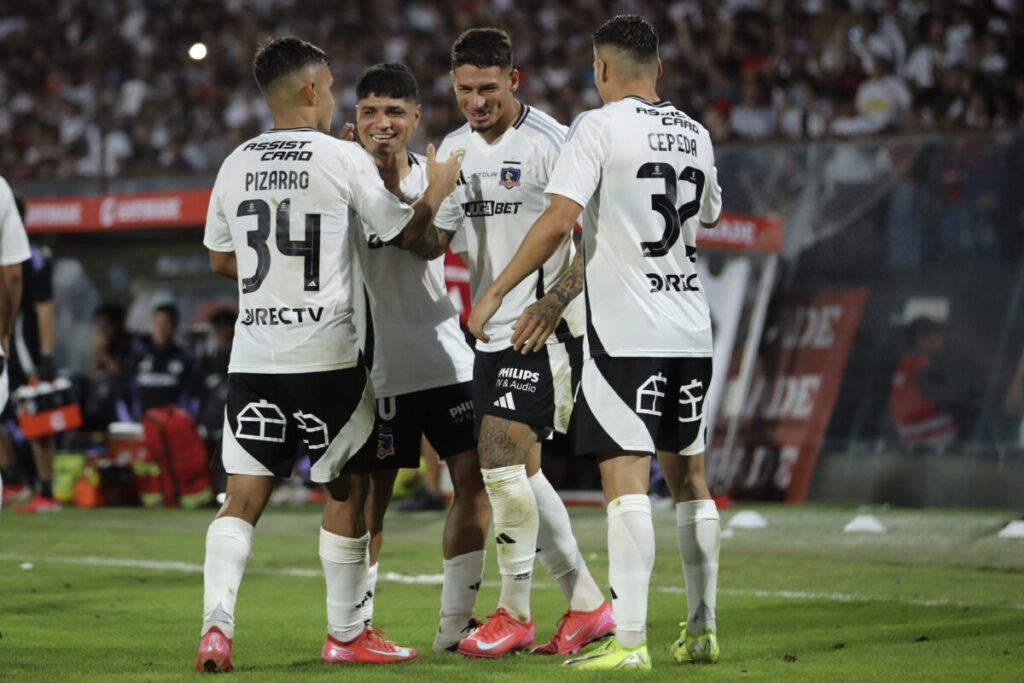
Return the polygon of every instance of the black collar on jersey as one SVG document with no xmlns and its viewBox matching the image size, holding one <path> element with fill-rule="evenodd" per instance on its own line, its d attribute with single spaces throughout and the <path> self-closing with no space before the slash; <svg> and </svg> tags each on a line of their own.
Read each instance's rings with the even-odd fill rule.
<svg viewBox="0 0 1024 683">
<path fill-rule="evenodd" d="M 303 132 L 307 131 L 312 132 L 322 132 L 312 127 L 304 126 L 305 127 L 283 128 L 273 128 L 268 130 L 267 133 L 284 132 Z"/>
<path fill-rule="evenodd" d="M 531 108 L 523 103 L 520 103 L 522 108 L 519 116 L 514 123 L 512 127 L 518 129 L 522 124 L 525 120 Z"/>
<path fill-rule="evenodd" d="M 669 106 L 671 105 L 671 102 L 667 100 L 661 100 L 655 103 L 653 103 L 639 96 L 635 95 L 628 95 L 626 97 L 638 100 L 650 106 L 658 107 Z"/>
<path fill-rule="evenodd" d="M 407 151 L 407 155 L 409 164 L 412 165 L 419 165 L 419 161 L 416 158 L 411 152 Z"/>
</svg>

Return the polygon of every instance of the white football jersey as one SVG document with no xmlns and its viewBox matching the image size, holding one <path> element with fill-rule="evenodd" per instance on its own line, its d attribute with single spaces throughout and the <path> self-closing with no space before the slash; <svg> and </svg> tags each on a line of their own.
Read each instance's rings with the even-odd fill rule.
<svg viewBox="0 0 1024 683">
<path fill-rule="evenodd" d="M 32 256 L 25 228 L 17 209 L 12 189 L 4 178 L 0 176 L 0 265 L 11 265 L 24 262 Z"/>
<path fill-rule="evenodd" d="M 442 159 L 459 150 L 465 151 L 459 184 L 442 205 L 434 222 L 438 228 L 457 231 L 452 243 L 453 251 L 467 253 L 472 301 L 474 305 L 511 260 L 532 225 L 550 203 L 544 193 L 568 129 L 540 110 L 524 105 L 516 122 L 490 145 L 467 124 L 449 135 L 440 146 L 437 158 Z M 497 311 L 484 327 L 490 342 L 477 342 L 476 350 L 497 351 L 511 346 L 512 326 L 526 308 L 544 295 L 566 271 L 576 253 L 570 235 L 537 274 L 527 278 L 508 293 Z M 582 334 L 582 305 L 578 296 L 566 308 L 563 314 L 564 322 L 548 340 L 550 344 Z"/>
<path fill-rule="evenodd" d="M 546 192 L 569 198 L 586 208 L 583 219 L 585 268 L 586 344 L 588 355 L 675 357 L 712 355 L 712 332 L 707 300 L 695 269 L 698 222 L 713 223 L 720 217 L 721 199 L 711 141 L 705 128 L 667 101 L 653 103 L 631 96 L 584 113 L 574 121 Z"/>
<path fill-rule="evenodd" d="M 371 157 L 357 143 L 338 140 L 311 128 L 270 130 L 240 145 L 222 164 L 214 186 L 207 217 L 204 245 L 212 251 L 236 253 L 240 308 L 229 366 L 229 372 L 266 373 L 316 372 L 356 366 L 360 348 L 353 319 L 353 295 L 363 296 L 354 284 L 351 230 L 371 230 L 386 241 L 396 238 L 411 218 L 414 210 L 387 191 Z M 361 217 L 362 221 L 350 221 L 350 211 Z"/>
<path fill-rule="evenodd" d="M 472 377 L 473 354 L 459 325 L 459 318 L 445 286 L 444 259 L 440 257 L 429 261 L 410 251 L 388 246 L 375 233 L 366 238 L 363 232 L 353 231 L 352 238 L 355 242 L 369 296 L 374 348 L 371 378 L 377 398 L 392 396 L 469 381 Z M 406 201 L 411 203 L 423 195 L 428 185 L 425 156 L 409 154 L 410 171 L 401 181 L 400 189 Z"/>
</svg>

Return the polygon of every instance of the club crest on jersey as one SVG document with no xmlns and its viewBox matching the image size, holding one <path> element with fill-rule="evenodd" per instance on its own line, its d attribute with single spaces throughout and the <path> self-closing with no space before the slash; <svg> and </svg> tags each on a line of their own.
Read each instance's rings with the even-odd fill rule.
<svg viewBox="0 0 1024 683">
<path fill-rule="evenodd" d="M 521 169 L 513 167 L 502 167 L 499 176 L 500 176 L 499 185 L 509 189 L 520 186 Z"/>
</svg>

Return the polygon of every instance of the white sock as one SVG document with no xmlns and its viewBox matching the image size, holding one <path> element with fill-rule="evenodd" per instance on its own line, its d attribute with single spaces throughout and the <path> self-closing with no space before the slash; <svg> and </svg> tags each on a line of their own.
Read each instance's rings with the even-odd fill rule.
<svg viewBox="0 0 1024 683">
<path fill-rule="evenodd" d="M 442 631 L 456 626 L 461 630 L 472 617 L 482 580 L 485 563 L 485 550 L 480 550 L 462 554 L 443 561 L 443 582 L 440 614 Z"/>
<path fill-rule="evenodd" d="M 687 630 L 693 633 L 700 633 L 706 628 L 716 631 L 715 614 L 721 531 L 718 510 L 713 500 L 696 500 L 676 504 L 678 540 L 685 578 L 688 609 Z"/>
<path fill-rule="evenodd" d="M 641 494 L 620 495 L 607 506 L 608 528 L 609 577 L 611 586 L 612 602 L 616 626 L 616 637 L 619 643 L 626 647 L 634 647 L 646 640 L 646 625 L 648 590 L 655 557 L 655 538 L 649 497 Z"/>
<path fill-rule="evenodd" d="M 237 517 L 219 517 L 208 526 L 204 567 L 204 614 L 201 635 L 216 625 L 228 639 L 234 638 L 234 613 L 238 591 L 247 563 L 252 554 L 253 548 L 254 526 Z"/>
<path fill-rule="evenodd" d="M 368 532 L 359 538 L 351 538 L 331 533 L 321 527 L 320 533 L 319 552 L 324 570 L 327 592 L 326 604 L 329 634 L 342 642 L 349 642 L 358 636 L 364 629 L 361 613 L 361 604 L 368 565 L 367 550 L 370 536 Z"/>
<path fill-rule="evenodd" d="M 525 473 L 525 464 L 481 470 L 492 509 L 492 515 L 497 543 L 497 556 L 502 585 L 499 607 L 503 607 L 515 618 L 522 621 L 530 621 L 530 590 L 532 579 L 532 570 L 535 558 L 538 526 L 537 504 Z"/>
<path fill-rule="evenodd" d="M 563 501 L 541 471 L 528 478 L 537 503 L 539 521 L 537 543 L 539 550 L 538 556 L 542 564 L 557 580 L 564 594 L 570 610 L 579 611 L 591 611 L 601 606 L 605 599 L 593 578 L 580 552 L 572 531 L 570 518 Z"/>
<path fill-rule="evenodd" d="M 361 618 L 365 626 L 370 626 L 372 622 L 374 607 L 374 598 L 378 576 L 378 572 L 379 562 L 368 567 L 363 583 L 362 592 Z"/>
</svg>

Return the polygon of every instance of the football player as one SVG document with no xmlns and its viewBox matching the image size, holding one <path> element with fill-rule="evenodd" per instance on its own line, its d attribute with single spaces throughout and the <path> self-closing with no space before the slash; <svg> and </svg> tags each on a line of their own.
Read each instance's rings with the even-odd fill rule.
<svg viewBox="0 0 1024 683">
<path fill-rule="evenodd" d="M 576 451 L 598 457 L 607 504 L 609 571 L 616 625 L 616 636 L 565 665 L 582 670 L 650 669 L 646 640 L 647 594 L 655 553 L 651 508 L 647 493 L 652 457 L 656 455 L 676 504 L 678 541 L 685 575 L 689 615 L 672 651 L 677 662 L 715 662 L 718 658 L 715 611 L 720 533 L 718 512 L 707 487 L 704 464 L 705 422 L 704 397 L 711 378 L 712 335 L 708 304 L 695 268 L 697 226 L 712 227 L 718 222 L 722 203 L 708 130 L 656 93 L 656 79 L 662 74 L 657 35 L 648 21 L 636 15 L 620 15 L 606 22 L 593 36 L 595 83 L 606 106 L 577 116 L 546 190 L 552 202 L 533 227 L 509 266 L 498 276 L 470 314 L 469 328 L 480 337 L 518 284 L 549 262 L 583 213 L 585 268 L 586 354 L 576 412 Z"/>
</svg>

